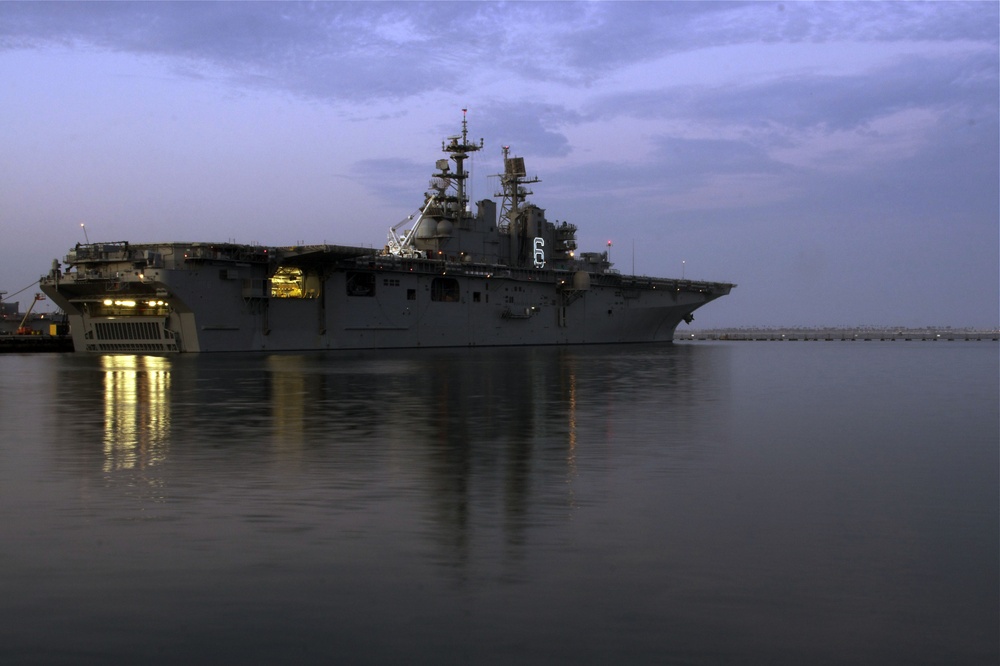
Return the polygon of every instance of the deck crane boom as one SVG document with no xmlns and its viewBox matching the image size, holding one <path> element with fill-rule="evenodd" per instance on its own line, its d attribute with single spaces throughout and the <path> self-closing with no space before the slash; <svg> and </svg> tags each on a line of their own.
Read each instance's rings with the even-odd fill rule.
<svg viewBox="0 0 1000 666">
<path fill-rule="evenodd" d="M 31 314 L 34 305 L 39 301 L 45 298 L 41 293 L 36 293 L 16 332 L 17 335 L 29 335 L 33 334 L 33 331 L 27 323 Z"/>
</svg>

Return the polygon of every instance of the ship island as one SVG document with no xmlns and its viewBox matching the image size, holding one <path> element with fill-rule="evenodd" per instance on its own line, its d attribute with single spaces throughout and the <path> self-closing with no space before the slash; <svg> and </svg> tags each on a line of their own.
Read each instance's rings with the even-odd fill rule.
<svg viewBox="0 0 1000 666">
<path fill-rule="evenodd" d="M 502 146 L 503 168 L 496 197 L 477 201 L 474 214 L 468 201 L 466 160 L 485 145 L 470 139 L 464 109 L 460 133 L 445 139 L 421 206 L 389 230 L 382 248 L 322 244 L 289 246 L 204 242 L 137 243 L 126 241 L 77 244 L 40 279 L 39 288 L 67 315 L 74 351 L 104 354 L 293 351 L 628 343 L 670 343 L 680 322 L 691 323 L 695 309 L 731 292 L 736 284 L 621 274 L 609 260 L 609 251 L 578 252 L 575 224 L 548 221 L 544 210 L 528 200 L 537 177 L 527 177 L 524 160 Z"/>
</svg>

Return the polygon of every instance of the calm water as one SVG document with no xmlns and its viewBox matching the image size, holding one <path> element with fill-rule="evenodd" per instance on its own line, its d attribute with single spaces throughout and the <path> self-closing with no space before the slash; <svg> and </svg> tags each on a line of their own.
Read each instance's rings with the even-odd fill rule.
<svg viewBox="0 0 1000 666">
<path fill-rule="evenodd" d="M 1000 413 L 999 346 L 990 342 L 719 343 L 668 346 L 426 351 L 398 353 L 180 357 L 0 356 L 0 663 L 24 663 L 548 663 L 996 664 L 1000 658 Z"/>
</svg>

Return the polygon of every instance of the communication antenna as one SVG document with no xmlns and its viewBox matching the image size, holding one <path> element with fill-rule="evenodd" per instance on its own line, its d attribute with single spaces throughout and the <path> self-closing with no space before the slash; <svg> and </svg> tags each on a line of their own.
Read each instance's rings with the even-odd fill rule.
<svg viewBox="0 0 1000 666">
<path fill-rule="evenodd" d="M 468 202 L 468 195 L 466 191 L 466 181 L 469 177 L 469 173 L 465 170 L 464 161 L 469 158 L 469 154 L 481 150 L 484 144 L 483 139 L 477 144 L 469 142 L 466 117 L 467 109 L 463 108 L 462 130 L 460 135 L 449 136 L 447 142 L 442 142 L 442 151 L 448 153 L 456 165 L 456 171 L 450 172 L 450 179 L 454 181 L 456 192 L 455 196 L 447 198 L 452 202 L 450 206 L 446 204 L 446 208 L 450 208 L 461 218 L 465 216 Z"/>
</svg>

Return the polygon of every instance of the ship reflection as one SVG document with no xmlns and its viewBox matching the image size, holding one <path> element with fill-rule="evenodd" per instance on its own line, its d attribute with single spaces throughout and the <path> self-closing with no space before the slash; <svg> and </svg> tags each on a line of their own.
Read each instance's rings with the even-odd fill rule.
<svg viewBox="0 0 1000 666">
<path fill-rule="evenodd" d="M 437 546 L 441 564 L 459 567 L 484 546 L 481 534 L 510 557 L 519 558 L 533 528 L 572 520 L 583 477 L 587 493 L 622 466 L 642 464 L 642 471 L 682 469 L 703 454 L 698 443 L 712 440 L 714 394 L 726 386 L 727 357 L 717 348 L 590 348 L 488 349 L 381 353 L 184 356 L 74 356 L 66 361 L 58 414 L 74 437 L 59 445 L 90 449 L 66 460 L 95 462 L 112 483 L 156 485 L 156 497 L 169 498 L 200 481 L 221 488 L 251 477 L 259 491 L 281 488 L 291 508 L 296 502 L 333 512 L 323 529 L 338 530 L 336 517 L 356 506 L 377 516 L 382 508 L 400 503 L 410 526 Z M 95 467 L 84 464 L 76 473 L 91 474 Z"/>
<path fill-rule="evenodd" d="M 103 444 L 104 459 L 103 470 L 107 472 L 126 469 L 143 469 L 163 462 L 167 454 L 170 435 L 170 392 L 171 384 L 170 361 L 162 357 L 146 356 L 101 356 L 100 360 L 104 375 L 103 405 L 104 409 L 104 423 Z"/>
</svg>

